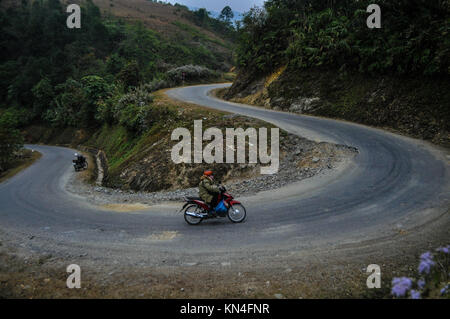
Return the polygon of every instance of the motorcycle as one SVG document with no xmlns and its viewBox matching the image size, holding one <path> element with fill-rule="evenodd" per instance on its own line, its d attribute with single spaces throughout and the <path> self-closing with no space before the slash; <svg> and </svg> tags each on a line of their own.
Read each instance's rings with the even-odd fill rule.
<svg viewBox="0 0 450 319">
<path fill-rule="evenodd" d="M 81 162 L 78 160 L 73 160 L 73 165 L 76 172 L 83 170 L 86 170 L 88 167 L 88 162 L 85 160 Z"/>
<path fill-rule="evenodd" d="M 185 203 L 179 212 L 184 211 L 184 220 L 190 225 L 199 225 L 203 220 L 228 217 L 229 220 L 234 223 L 240 223 L 244 221 L 246 217 L 246 210 L 242 203 L 234 199 L 232 195 L 227 192 L 225 186 L 220 186 L 221 193 L 219 193 L 217 202 L 219 203 L 223 200 L 224 204 L 227 209 L 226 211 L 221 213 L 211 210 L 210 206 L 199 197 L 185 197 L 184 199 Z"/>
</svg>

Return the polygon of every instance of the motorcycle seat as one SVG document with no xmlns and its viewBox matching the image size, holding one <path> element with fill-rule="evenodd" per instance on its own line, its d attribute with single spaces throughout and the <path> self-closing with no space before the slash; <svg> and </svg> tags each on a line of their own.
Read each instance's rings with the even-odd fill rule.
<svg viewBox="0 0 450 319">
<path fill-rule="evenodd" d="M 198 200 L 203 201 L 200 197 L 196 197 L 188 196 L 186 198 L 189 200 L 193 200 L 191 201 L 195 200 Z"/>
</svg>

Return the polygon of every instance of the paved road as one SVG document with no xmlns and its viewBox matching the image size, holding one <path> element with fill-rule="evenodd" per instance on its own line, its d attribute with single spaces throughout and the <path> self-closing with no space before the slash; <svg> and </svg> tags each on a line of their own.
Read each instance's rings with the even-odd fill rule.
<svg viewBox="0 0 450 319">
<path fill-rule="evenodd" d="M 440 218 L 448 218 L 450 191 L 448 158 L 445 153 L 425 143 L 379 130 L 346 122 L 272 111 L 222 101 L 207 95 L 208 90 L 224 85 L 209 85 L 172 89 L 167 94 L 173 98 L 269 121 L 288 131 L 319 141 L 328 141 L 356 147 L 360 152 L 353 160 L 331 174 L 300 182 L 277 191 L 265 192 L 253 197 L 244 199 L 248 212 L 248 220 L 242 224 L 231 224 L 228 220 L 208 221 L 196 227 L 188 226 L 180 214 L 175 213 L 175 207 L 156 207 L 144 212 L 120 213 L 101 210 L 86 203 L 83 199 L 68 193 L 63 187 L 72 173 L 71 160 L 74 151 L 66 148 L 43 146 L 28 146 L 43 153 L 43 157 L 35 164 L 0 186 L 0 226 L 3 236 L 31 251 L 71 257 L 80 255 L 93 261 L 141 264 L 168 264 L 178 265 L 200 260 L 226 260 L 257 255 L 261 258 L 273 256 L 274 252 L 305 251 L 322 248 L 327 249 L 338 244 L 357 243 L 393 235 L 401 229 L 410 229 Z"/>
</svg>

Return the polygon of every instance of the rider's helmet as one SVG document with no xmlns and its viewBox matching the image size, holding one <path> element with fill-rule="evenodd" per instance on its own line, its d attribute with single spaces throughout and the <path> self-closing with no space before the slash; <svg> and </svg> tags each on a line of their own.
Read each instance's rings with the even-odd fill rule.
<svg viewBox="0 0 450 319">
<path fill-rule="evenodd" d="M 210 170 L 206 170 L 208 171 L 204 171 L 204 175 L 207 176 L 212 176 L 213 174 L 214 173 Z"/>
<path fill-rule="evenodd" d="M 76 153 L 74 155 L 75 157 L 79 157 L 77 156 L 80 154 Z"/>
</svg>

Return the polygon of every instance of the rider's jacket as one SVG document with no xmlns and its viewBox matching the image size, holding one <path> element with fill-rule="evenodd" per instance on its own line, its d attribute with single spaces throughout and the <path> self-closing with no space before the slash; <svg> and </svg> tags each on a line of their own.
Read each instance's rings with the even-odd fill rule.
<svg viewBox="0 0 450 319">
<path fill-rule="evenodd" d="M 220 191 L 219 186 L 215 184 L 211 178 L 207 176 L 202 176 L 199 185 L 199 196 L 207 203 L 211 203 L 214 197 L 214 195 L 220 193 Z"/>
</svg>

